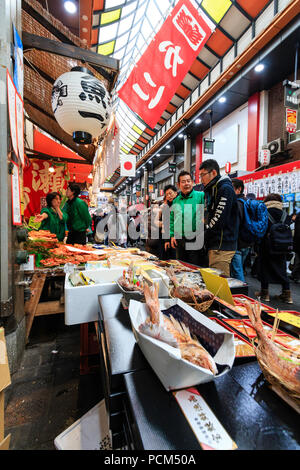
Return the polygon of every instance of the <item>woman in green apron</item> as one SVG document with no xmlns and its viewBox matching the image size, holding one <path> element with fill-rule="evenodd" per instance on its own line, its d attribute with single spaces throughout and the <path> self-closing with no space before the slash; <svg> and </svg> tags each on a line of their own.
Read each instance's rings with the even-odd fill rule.
<svg viewBox="0 0 300 470">
<path fill-rule="evenodd" d="M 55 192 L 47 194 L 46 198 L 47 206 L 42 209 L 40 214 L 35 217 L 34 222 L 41 222 L 40 230 L 48 230 L 52 233 L 56 234 L 58 240 L 63 242 L 65 235 L 65 229 L 67 218 L 67 214 L 61 211 L 60 207 L 61 199 L 60 193 Z"/>
</svg>

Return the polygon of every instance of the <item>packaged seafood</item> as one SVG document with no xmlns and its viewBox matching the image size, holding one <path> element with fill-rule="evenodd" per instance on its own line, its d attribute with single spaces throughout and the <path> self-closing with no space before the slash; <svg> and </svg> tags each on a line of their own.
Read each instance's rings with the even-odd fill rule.
<svg viewBox="0 0 300 470">
<path fill-rule="evenodd" d="M 229 371 L 233 364 L 235 357 L 233 334 L 221 326 L 212 321 L 179 299 L 158 299 L 158 292 L 156 287 L 154 292 L 150 292 L 150 297 L 145 290 L 146 304 L 133 300 L 129 303 L 129 312 L 132 328 L 137 342 L 146 358 L 164 386 L 166 390 L 173 390 L 184 388 L 211 381 Z"/>
</svg>

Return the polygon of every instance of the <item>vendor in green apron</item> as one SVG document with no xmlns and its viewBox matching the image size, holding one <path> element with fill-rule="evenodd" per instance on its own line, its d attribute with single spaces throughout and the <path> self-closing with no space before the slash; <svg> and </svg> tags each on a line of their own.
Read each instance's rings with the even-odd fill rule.
<svg viewBox="0 0 300 470">
<path fill-rule="evenodd" d="M 34 222 L 41 222 L 40 230 L 48 230 L 52 233 L 56 234 L 58 240 L 63 241 L 65 234 L 65 226 L 67 219 L 67 214 L 63 213 L 60 209 L 61 197 L 59 193 L 55 192 L 50 192 L 52 193 L 47 194 L 46 199 L 47 206 L 42 209 L 40 214 L 35 217 Z"/>
<path fill-rule="evenodd" d="M 87 203 L 79 198 L 80 191 L 80 187 L 74 183 L 70 183 L 67 189 L 66 193 L 68 200 L 64 207 L 64 211 L 67 215 L 67 226 L 69 230 L 67 241 L 66 244 L 86 244 L 87 232 L 90 228 L 92 224 L 92 220 L 89 212 Z"/>
</svg>

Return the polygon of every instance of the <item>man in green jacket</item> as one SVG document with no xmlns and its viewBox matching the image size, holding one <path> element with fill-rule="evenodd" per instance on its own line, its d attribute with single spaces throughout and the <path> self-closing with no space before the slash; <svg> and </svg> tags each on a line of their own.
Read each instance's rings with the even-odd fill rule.
<svg viewBox="0 0 300 470">
<path fill-rule="evenodd" d="M 64 210 L 68 217 L 67 224 L 69 232 L 67 240 L 67 244 L 86 244 L 87 235 L 87 231 L 93 222 L 89 213 L 88 206 L 85 202 L 78 197 L 80 193 L 80 187 L 74 183 L 70 183 L 67 189 L 66 196 L 67 194 L 68 200 L 65 205 Z"/>
<path fill-rule="evenodd" d="M 185 171 L 180 171 L 178 178 L 178 186 L 180 191 L 179 195 L 175 198 L 171 207 L 170 220 L 170 228 L 171 246 L 176 249 L 176 258 L 182 261 L 200 266 L 202 265 L 204 233 L 204 193 L 193 190 L 193 183 L 190 172 Z"/>
</svg>

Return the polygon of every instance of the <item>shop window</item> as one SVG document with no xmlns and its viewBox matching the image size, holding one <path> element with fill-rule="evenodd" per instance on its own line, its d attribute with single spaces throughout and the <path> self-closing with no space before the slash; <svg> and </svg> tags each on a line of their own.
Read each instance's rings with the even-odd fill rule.
<svg viewBox="0 0 300 470">
<path fill-rule="evenodd" d="M 297 132 L 293 134 L 289 134 L 289 142 L 293 142 L 300 139 L 300 107 L 298 108 L 297 119 Z"/>
</svg>

